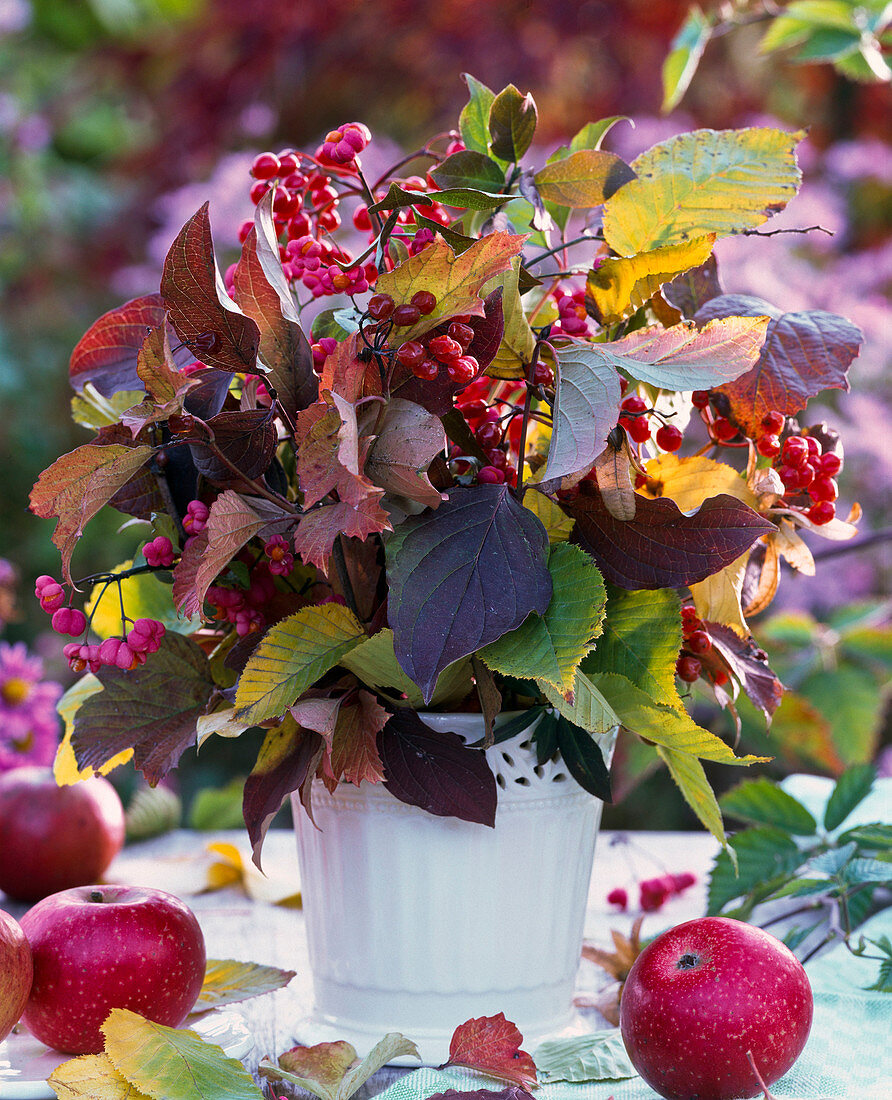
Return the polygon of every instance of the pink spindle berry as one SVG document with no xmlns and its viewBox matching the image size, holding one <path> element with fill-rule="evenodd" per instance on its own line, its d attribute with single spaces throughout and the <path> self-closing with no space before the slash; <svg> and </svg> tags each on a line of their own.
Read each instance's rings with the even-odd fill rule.
<svg viewBox="0 0 892 1100">
<path fill-rule="evenodd" d="M 187 506 L 186 514 L 183 519 L 183 527 L 185 531 L 192 535 L 198 534 L 205 529 L 209 515 L 209 509 L 207 505 L 202 502 L 197 500 L 192 500 Z"/>
<path fill-rule="evenodd" d="M 52 628 L 56 633 L 69 635 L 75 637 L 79 636 L 85 631 L 87 623 L 85 615 L 78 609 L 67 607 L 63 607 L 54 612 L 51 622 Z"/>
<path fill-rule="evenodd" d="M 173 564 L 175 556 L 171 540 L 165 536 L 159 536 L 144 546 L 143 553 L 147 564 L 153 567 L 169 567 Z"/>
<path fill-rule="evenodd" d="M 41 604 L 42 609 L 47 613 L 51 613 L 61 608 L 65 600 L 64 589 L 55 579 L 46 575 L 42 575 L 35 581 L 35 593 Z"/>
</svg>

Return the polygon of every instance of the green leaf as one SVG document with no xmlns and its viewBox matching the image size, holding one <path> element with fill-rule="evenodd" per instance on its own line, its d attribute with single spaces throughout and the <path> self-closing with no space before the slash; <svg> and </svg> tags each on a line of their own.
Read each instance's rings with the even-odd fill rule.
<svg viewBox="0 0 892 1100">
<path fill-rule="evenodd" d="M 440 188 L 471 188 L 490 192 L 504 188 L 505 176 L 503 169 L 491 158 L 482 153 L 472 149 L 466 149 L 445 158 L 430 174 Z M 434 192 L 430 196 L 440 201 L 440 196 Z"/>
<path fill-rule="evenodd" d="M 684 752 L 678 752 L 658 745 L 656 750 L 661 759 L 665 762 L 673 779 L 687 803 L 697 816 L 700 821 L 721 844 L 727 845 L 720 809 L 714 793 L 709 783 L 702 765 L 696 757 Z M 737 860 L 734 850 L 729 848 L 732 861 Z"/>
<path fill-rule="evenodd" d="M 275 1065 L 266 1058 L 261 1061 L 259 1069 L 262 1076 L 269 1079 L 289 1081 L 311 1092 L 321 1100 L 347 1100 L 375 1073 L 389 1062 L 399 1057 L 420 1057 L 415 1043 L 398 1033 L 390 1033 L 379 1041 L 364 1059 L 346 1070 L 338 1080 L 338 1075 L 345 1064 L 355 1060 L 355 1051 L 350 1045 L 341 1041 L 336 1044 L 321 1044 L 317 1047 L 296 1048 L 302 1055 L 304 1051 L 312 1058 L 312 1053 L 326 1046 L 338 1046 L 344 1051 L 343 1055 L 338 1051 L 339 1064 L 335 1066 L 324 1065 L 327 1072 L 323 1074 L 302 1076 Z M 352 1049 L 354 1059 L 348 1059 Z"/>
<path fill-rule="evenodd" d="M 737 855 L 739 871 L 736 875 L 730 856 L 724 851 L 720 852 L 715 861 L 710 878 L 708 896 L 708 915 L 716 915 L 731 901 L 746 894 L 756 886 L 764 886 L 779 878 L 790 874 L 805 861 L 808 853 L 800 851 L 794 840 L 780 830 L 769 826 L 759 826 L 738 833 L 729 840 Z"/>
<path fill-rule="evenodd" d="M 208 959 L 204 982 L 193 1012 L 240 1002 L 285 987 L 295 975 L 294 971 L 229 959 Z"/>
<path fill-rule="evenodd" d="M 551 162 L 538 171 L 534 177 L 535 183 L 541 197 L 545 200 L 570 209 L 586 209 L 599 206 L 636 177 L 635 172 L 618 156 L 601 150 L 581 149 L 560 160 Z"/>
<path fill-rule="evenodd" d="M 610 777 L 601 748 L 597 742 L 587 731 L 579 728 L 560 715 L 556 719 L 556 732 L 559 751 L 573 779 L 587 792 L 607 803 L 612 802 Z"/>
<path fill-rule="evenodd" d="M 323 605 L 306 607 L 272 627 L 252 654 L 239 680 L 235 703 L 238 718 L 253 725 L 280 714 L 365 637 L 362 626 L 350 610 L 336 603 Z"/>
<path fill-rule="evenodd" d="M 551 601 L 543 616 L 531 615 L 521 626 L 482 649 L 480 655 L 489 667 L 501 673 L 522 679 L 533 678 L 544 680 L 563 690 L 572 689 L 576 669 L 601 632 L 606 596 L 602 575 L 588 555 L 574 546 L 564 543 L 551 547 L 548 563 L 553 585 Z"/>
<path fill-rule="evenodd" d="M 887 672 L 892 672 L 892 630 L 866 626 L 846 631 L 843 635 L 839 646 L 840 652 L 851 660 L 877 667 Z"/>
<path fill-rule="evenodd" d="M 757 779 L 744 781 L 721 798 L 721 807 L 726 814 L 755 824 L 774 826 L 796 835 L 809 836 L 816 834 L 817 824 L 811 813 L 797 800 L 769 779 L 762 777 Z"/>
<path fill-rule="evenodd" d="M 681 642 L 681 623 L 679 598 L 673 590 L 663 589 L 648 592 L 627 590 L 609 586 L 608 591 L 607 611 L 602 635 L 593 652 L 582 662 L 586 674 L 615 673 L 625 677 L 649 696 L 656 703 L 669 703 L 678 709 L 682 705 L 676 687 L 675 666 Z"/>
<path fill-rule="evenodd" d="M 687 17 L 670 45 L 670 51 L 664 62 L 662 72 L 663 100 L 661 109 L 663 113 L 668 113 L 680 102 L 688 88 L 698 66 L 704 50 L 711 36 L 712 25 L 698 6 L 694 6 L 689 9 Z"/>
<path fill-rule="evenodd" d="M 876 769 L 872 764 L 864 763 L 850 768 L 840 776 L 828 801 L 824 813 L 823 826 L 829 833 L 838 828 L 871 791 L 876 777 Z"/>
<path fill-rule="evenodd" d="M 226 1056 L 220 1047 L 203 1041 L 193 1030 L 169 1028 L 149 1021 L 128 1010 L 115 1008 L 101 1028 L 105 1038 L 105 1050 L 117 1070 L 143 1092 L 153 1096 L 175 1097 L 179 1100 L 262 1100 L 262 1093 L 240 1062 Z"/>
<path fill-rule="evenodd" d="M 592 733 L 606 734 L 620 724 L 620 720 L 606 699 L 582 671 L 578 671 L 574 683 L 574 689 L 569 699 L 546 681 L 537 681 L 538 686 L 554 708 L 565 718 L 573 724 Z"/>
<path fill-rule="evenodd" d="M 462 140 L 467 149 L 486 154 L 489 149 L 489 115 L 496 96 L 488 87 L 466 72 L 463 76 L 470 93 L 470 99 L 461 112 L 459 119 L 459 129 Z"/>
<path fill-rule="evenodd" d="M 628 116 L 616 115 L 594 122 L 586 123 L 571 139 L 568 152 L 576 152 L 586 149 L 598 150 L 605 136 L 619 121 L 627 121 L 634 126 L 632 121 Z M 557 157 L 553 159 L 561 159 Z"/>
<path fill-rule="evenodd" d="M 848 884 L 853 885 L 869 883 L 884 884 L 892 883 L 892 862 L 878 859 L 854 858 L 842 869 L 841 878 Z"/>
<path fill-rule="evenodd" d="M 796 926 L 791 929 L 783 937 L 782 941 L 792 952 L 822 923 L 819 921 L 811 926 L 803 928 Z"/>
<path fill-rule="evenodd" d="M 841 663 L 831 670 L 822 670 L 811 675 L 797 685 L 797 689 L 829 723 L 833 741 L 839 756 L 846 765 L 866 763 L 875 756 L 885 715 L 885 699 L 874 675 L 866 669 Z"/>
<path fill-rule="evenodd" d="M 547 1041 L 536 1048 L 534 1057 L 541 1081 L 546 1084 L 558 1081 L 581 1082 L 624 1079 L 635 1076 L 636 1072 L 630 1061 L 619 1032 L 613 1029 L 572 1038 Z"/>
<path fill-rule="evenodd" d="M 724 236 L 759 226 L 769 217 L 783 209 L 797 191 L 801 177 L 793 150 L 804 133 L 788 133 L 770 128 L 717 131 L 699 130 L 679 135 L 644 152 L 631 165 L 638 177 L 609 200 L 604 209 L 604 233 L 609 246 L 620 255 L 627 256 L 709 233 Z"/>
<path fill-rule="evenodd" d="M 764 757 L 749 756 L 737 757 L 729 746 L 717 736 L 697 725 L 686 712 L 655 703 L 647 694 L 625 677 L 614 673 L 598 673 L 590 676 L 591 685 L 606 699 L 624 727 L 646 739 L 673 750 L 687 753 L 700 758 L 729 764 L 744 765 L 764 761 Z"/>
<path fill-rule="evenodd" d="M 838 837 L 838 842 L 842 844 L 852 841 L 856 842 L 860 849 L 892 850 L 892 825 L 877 823 L 858 826 L 845 832 Z"/>
<path fill-rule="evenodd" d="M 517 163 L 529 147 L 535 132 L 537 121 L 537 108 L 531 94 L 522 95 L 513 84 L 509 84 L 493 100 L 490 110 L 488 124 L 491 141 L 490 146 L 493 154 L 503 160 Z"/>
<path fill-rule="evenodd" d="M 503 193 L 487 191 L 480 189 L 454 187 L 431 193 L 436 196 L 436 201 L 444 205 L 461 209 L 482 210 L 488 210 L 504 205 L 510 198 Z"/>
<path fill-rule="evenodd" d="M 841 847 L 835 848 L 820 852 L 808 860 L 808 869 L 831 876 L 838 875 L 843 867 L 855 854 L 857 847 L 854 843 L 850 842 Z"/>
<path fill-rule="evenodd" d="M 794 878 L 770 894 L 766 901 L 779 899 L 787 897 L 802 897 L 830 891 L 830 885 L 827 878 L 816 879 L 808 878 Z"/>
<path fill-rule="evenodd" d="M 385 628 L 361 643 L 343 657 L 339 663 L 352 672 L 367 686 L 406 695 L 406 704 L 420 710 L 425 706 L 421 690 L 409 679 L 396 660 L 393 645 L 393 633 L 389 628 Z M 450 700 L 454 702 L 466 696 L 472 687 L 472 673 L 470 660 L 463 659 L 448 666 L 439 676 L 430 706 L 442 706 Z"/>
</svg>

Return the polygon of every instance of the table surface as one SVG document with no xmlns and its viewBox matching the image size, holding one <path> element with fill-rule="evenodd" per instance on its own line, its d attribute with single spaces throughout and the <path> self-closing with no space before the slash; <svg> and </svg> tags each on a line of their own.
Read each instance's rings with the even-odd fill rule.
<svg viewBox="0 0 892 1100">
<path fill-rule="evenodd" d="M 255 1076 L 260 1058 L 273 1058 L 293 1045 L 295 1023 L 309 1013 L 313 999 L 303 914 L 299 908 L 276 903 L 299 892 L 300 882 L 293 832 L 282 830 L 270 831 L 263 850 L 264 879 L 250 863 L 250 846 L 244 832 L 200 833 L 182 830 L 126 847 L 110 868 L 105 879 L 165 889 L 183 898 L 197 914 L 205 936 L 209 957 L 255 962 L 296 971 L 296 976 L 286 988 L 236 1005 L 254 1037 L 254 1048 L 243 1060 Z M 715 840 L 706 833 L 603 832 L 598 839 L 585 922 L 585 939 L 605 948 L 611 945 L 611 928 L 627 935 L 637 915 L 638 881 L 668 872 L 690 871 L 698 878 L 695 885 L 644 919 L 643 934 L 650 937 L 674 924 L 705 913 L 707 875 L 718 846 Z M 208 877 L 213 865 L 227 862 L 228 850 L 214 851 L 210 845 L 234 845 L 247 872 L 243 884 L 208 891 Z M 581 963 L 577 990 L 584 998 L 610 982 L 606 975 L 591 963 Z M 403 1072 L 388 1068 L 377 1074 L 359 1094 L 359 1100 L 379 1092 Z M 631 902 L 628 913 L 619 913 L 605 898 L 614 887 L 626 887 Z M 0 894 L 0 906 L 19 918 L 27 908 Z M 286 1086 L 276 1084 L 275 1096 L 293 1096 Z M 607 1025 L 594 1009 L 587 1009 L 598 1027 Z"/>
</svg>

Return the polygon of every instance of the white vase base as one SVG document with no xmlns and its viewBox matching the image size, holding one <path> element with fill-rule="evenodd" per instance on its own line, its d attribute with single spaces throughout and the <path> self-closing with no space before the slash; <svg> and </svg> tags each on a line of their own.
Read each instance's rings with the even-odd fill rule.
<svg viewBox="0 0 892 1100">
<path fill-rule="evenodd" d="M 356 1021 L 337 1020 L 312 1013 L 297 1022 L 294 1034 L 295 1044 L 310 1046 L 325 1042 L 345 1040 L 355 1048 L 359 1058 L 364 1058 L 389 1030 L 396 1031 L 397 1027 L 368 1029 Z M 594 1033 L 605 1026 L 598 1016 L 587 1016 L 573 1009 L 565 1022 L 540 1031 L 533 1029 L 523 1032 L 523 1049 L 532 1055 L 542 1043 L 553 1040 L 574 1038 Z M 451 1035 L 439 1030 L 412 1029 L 409 1034 L 404 1027 L 402 1034 L 416 1043 L 421 1061 L 409 1057 L 396 1058 L 388 1065 L 414 1067 L 426 1066 L 437 1067 L 443 1065 L 448 1059 Z"/>
</svg>

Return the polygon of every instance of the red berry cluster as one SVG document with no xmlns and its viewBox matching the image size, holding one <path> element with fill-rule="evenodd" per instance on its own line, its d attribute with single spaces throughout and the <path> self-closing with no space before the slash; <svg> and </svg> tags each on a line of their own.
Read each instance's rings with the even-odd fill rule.
<svg viewBox="0 0 892 1100">
<path fill-rule="evenodd" d="M 681 608 L 683 643 L 676 665 L 676 673 L 681 680 L 687 683 L 692 683 L 699 679 L 703 671 L 703 665 L 701 659 L 712 651 L 713 647 L 712 639 L 699 618 L 694 607 L 690 605 L 686 605 Z M 712 680 L 719 685 L 728 682 L 728 674 L 722 669 L 717 669 L 712 672 Z"/>
<path fill-rule="evenodd" d="M 821 444 L 813 435 L 803 434 L 789 434 L 780 446 L 774 464 L 785 489 L 784 498 L 786 502 L 803 510 L 806 517 L 815 525 L 824 525 L 835 518 L 838 489 L 836 477 L 843 465 L 841 456 L 832 451 L 823 453 Z"/>
<path fill-rule="evenodd" d="M 641 881 L 639 885 L 639 908 L 644 912 L 658 911 L 669 898 L 680 894 L 696 882 L 696 877 L 689 872 L 669 874 Z M 611 890 L 606 901 L 624 911 L 628 908 L 628 892 L 622 887 Z"/>
<path fill-rule="evenodd" d="M 492 380 L 484 377 L 475 380 L 458 395 L 455 403 L 487 458 L 488 464 L 477 469 L 477 479 L 483 483 L 516 484 L 516 463 L 520 440 L 523 400 L 525 385 L 521 382 L 503 382 L 493 385 Z M 456 474 L 467 474 L 471 468 L 467 460 L 459 457 L 459 450 L 454 446 L 450 452 Z M 535 384 L 553 385 L 553 371 L 545 364 L 538 364 Z"/>
<path fill-rule="evenodd" d="M 262 609 L 274 596 L 276 591 L 273 575 L 273 561 L 258 561 L 251 570 L 248 589 L 227 587 L 223 585 L 212 585 L 207 592 L 207 600 L 213 609 L 215 618 L 219 621 L 227 621 L 235 626 L 239 638 L 261 630 L 266 626 L 266 617 Z"/>
<path fill-rule="evenodd" d="M 645 401 L 637 394 L 632 394 L 623 399 L 620 407 L 621 413 L 618 423 L 623 427 L 634 442 L 640 444 L 651 439 L 651 427 L 647 419 L 648 407 Z M 683 434 L 674 424 L 662 423 L 655 433 L 655 442 L 663 451 L 675 452 L 682 446 Z"/>
</svg>

